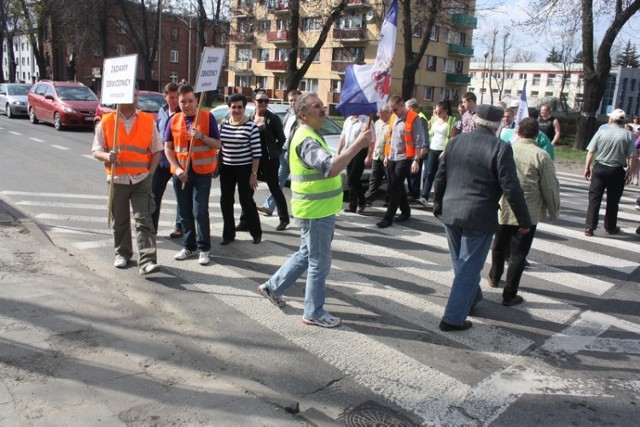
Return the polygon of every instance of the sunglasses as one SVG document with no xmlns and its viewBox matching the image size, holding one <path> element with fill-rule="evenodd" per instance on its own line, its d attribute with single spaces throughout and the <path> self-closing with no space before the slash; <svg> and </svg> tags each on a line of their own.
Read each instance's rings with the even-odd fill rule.
<svg viewBox="0 0 640 427">
<path fill-rule="evenodd" d="M 232 109 L 243 109 L 244 107 L 240 105 L 233 105 L 229 107 Z"/>
<path fill-rule="evenodd" d="M 260 104 L 269 103 L 269 100 L 267 99 L 257 99 L 256 102 Z"/>
</svg>

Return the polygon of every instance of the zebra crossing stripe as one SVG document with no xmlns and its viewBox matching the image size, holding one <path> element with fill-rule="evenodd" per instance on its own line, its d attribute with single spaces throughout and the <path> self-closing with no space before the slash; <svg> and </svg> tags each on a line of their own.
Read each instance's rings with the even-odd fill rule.
<svg viewBox="0 0 640 427">
<path fill-rule="evenodd" d="M 584 230 L 580 229 L 578 230 L 566 227 L 558 226 L 546 223 L 539 223 L 537 229 L 538 230 L 566 238 L 572 238 L 588 242 L 592 244 L 595 243 L 605 246 L 628 251 L 632 253 L 637 253 L 638 249 L 638 243 L 614 238 L 595 236 L 588 237 L 584 235 Z"/>
<path fill-rule="evenodd" d="M 58 145 L 51 145 L 51 147 L 61 150 L 68 150 L 71 148 L 67 147 L 66 147 Z"/>
<path fill-rule="evenodd" d="M 43 197 L 62 198 L 85 199 L 91 199 L 107 201 L 107 195 L 99 195 L 81 194 L 61 193 L 39 192 L 10 191 L 0 191 L 1 195 L 15 196 L 34 197 Z"/>
</svg>

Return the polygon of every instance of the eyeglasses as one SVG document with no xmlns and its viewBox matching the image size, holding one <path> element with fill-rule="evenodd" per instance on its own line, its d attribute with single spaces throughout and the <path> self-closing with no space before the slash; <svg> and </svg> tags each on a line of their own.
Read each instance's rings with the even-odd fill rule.
<svg viewBox="0 0 640 427">
<path fill-rule="evenodd" d="M 229 107 L 232 109 L 241 109 L 245 108 L 241 105 L 233 105 Z"/>
<path fill-rule="evenodd" d="M 267 99 L 257 99 L 256 102 L 260 104 L 269 103 L 269 100 Z"/>
</svg>

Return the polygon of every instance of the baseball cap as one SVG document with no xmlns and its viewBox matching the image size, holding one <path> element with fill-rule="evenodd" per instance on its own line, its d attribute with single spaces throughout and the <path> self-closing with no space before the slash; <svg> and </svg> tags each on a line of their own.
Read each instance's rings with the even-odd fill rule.
<svg viewBox="0 0 640 427">
<path fill-rule="evenodd" d="M 616 121 L 625 120 L 626 118 L 626 113 L 621 109 L 614 109 L 608 116 L 612 119 Z"/>
</svg>

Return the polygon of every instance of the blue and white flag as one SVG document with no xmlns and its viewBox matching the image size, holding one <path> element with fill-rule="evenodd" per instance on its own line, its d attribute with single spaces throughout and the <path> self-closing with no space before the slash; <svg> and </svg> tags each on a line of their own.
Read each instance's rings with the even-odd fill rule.
<svg viewBox="0 0 640 427">
<path fill-rule="evenodd" d="M 528 113 L 528 109 L 526 93 L 527 80 L 525 79 L 522 90 L 521 97 L 517 113 L 515 119 L 515 126 L 517 127 L 522 119 L 529 117 Z"/>
<path fill-rule="evenodd" d="M 397 0 L 392 0 L 381 29 L 381 33 L 376 58 L 374 64 L 362 65 L 350 65 L 346 68 L 344 81 L 339 103 L 336 108 L 345 118 L 352 115 L 357 115 L 375 113 L 387 102 L 390 93 L 391 77 L 396 40 L 398 7 Z"/>
</svg>

